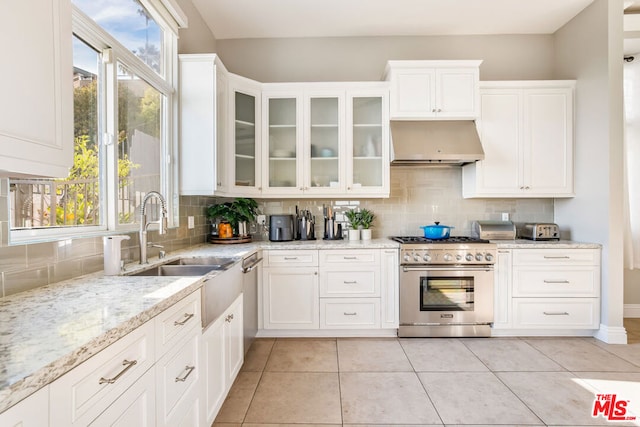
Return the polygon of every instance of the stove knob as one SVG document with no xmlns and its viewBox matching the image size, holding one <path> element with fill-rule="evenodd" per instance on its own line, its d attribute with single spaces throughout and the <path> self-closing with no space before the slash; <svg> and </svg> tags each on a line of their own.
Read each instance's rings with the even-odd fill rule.
<svg viewBox="0 0 640 427">
<path fill-rule="evenodd" d="M 429 254 L 425 254 L 423 257 L 423 260 L 426 262 L 430 262 L 431 260 L 431 256 Z"/>
<path fill-rule="evenodd" d="M 446 262 L 450 262 L 452 259 L 452 255 L 447 253 L 445 255 L 444 253 L 443 260 Z"/>
<path fill-rule="evenodd" d="M 462 260 L 462 255 L 458 254 L 457 256 L 456 254 L 456 261 L 458 261 L 458 262 Z"/>
<path fill-rule="evenodd" d="M 421 258 L 419 254 L 414 254 L 414 261 L 416 262 L 420 262 L 421 260 Z"/>
<path fill-rule="evenodd" d="M 474 260 L 474 256 L 472 254 L 468 253 L 467 255 L 466 253 L 465 260 L 469 262 L 470 262 Z"/>
<path fill-rule="evenodd" d="M 491 253 L 487 253 L 485 256 L 485 259 L 490 262 L 493 261 L 494 257 Z"/>
<path fill-rule="evenodd" d="M 483 257 L 482 253 L 477 253 L 475 257 L 476 260 L 479 261 L 483 261 L 484 257 Z"/>
<path fill-rule="evenodd" d="M 403 259 L 405 262 L 409 262 L 411 258 L 410 258 L 409 254 L 405 254 L 403 258 Z"/>
</svg>

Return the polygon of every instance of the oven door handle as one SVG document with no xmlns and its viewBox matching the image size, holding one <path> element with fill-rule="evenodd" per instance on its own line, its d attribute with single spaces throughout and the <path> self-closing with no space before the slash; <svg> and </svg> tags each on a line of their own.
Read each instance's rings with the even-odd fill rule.
<svg viewBox="0 0 640 427">
<path fill-rule="evenodd" d="M 415 267 L 403 266 L 403 272 L 416 271 L 472 271 L 470 272 L 477 271 L 484 271 L 489 272 L 494 270 L 493 266 L 485 266 L 469 267 L 465 266 L 461 267 L 460 266 L 452 267 L 426 267 L 428 266 Z"/>
</svg>

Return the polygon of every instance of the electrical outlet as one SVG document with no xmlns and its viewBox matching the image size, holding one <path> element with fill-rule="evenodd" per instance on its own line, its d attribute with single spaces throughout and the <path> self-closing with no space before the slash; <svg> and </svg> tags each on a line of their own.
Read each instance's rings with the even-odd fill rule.
<svg viewBox="0 0 640 427">
<path fill-rule="evenodd" d="M 194 216 L 189 216 L 187 217 L 188 221 L 188 229 L 193 229 L 195 226 L 194 220 Z"/>
<path fill-rule="evenodd" d="M 266 223 L 266 215 L 257 215 L 257 223 L 261 225 L 265 225 Z"/>
<path fill-rule="evenodd" d="M 502 215 L 502 221 L 509 221 L 510 216 L 508 212 L 503 212 Z"/>
</svg>

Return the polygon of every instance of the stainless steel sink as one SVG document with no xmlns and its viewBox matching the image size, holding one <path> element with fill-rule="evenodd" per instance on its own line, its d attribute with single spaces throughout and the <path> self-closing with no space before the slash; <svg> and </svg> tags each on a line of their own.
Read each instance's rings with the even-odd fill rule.
<svg viewBox="0 0 640 427">
<path fill-rule="evenodd" d="M 238 260 L 235 258 L 226 257 L 208 256 L 199 256 L 195 257 L 188 257 L 180 258 L 176 260 L 169 262 L 163 265 L 180 265 L 189 266 L 193 265 L 204 266 L 212 266 L 217 269 L 225 269 L 233 264 Z"/>
<path fill-rule="evenodd" d="M 166 265 L 161 265 L 145 270 L 130 275 L 133 276 L 203 276 L 215 270 L 222 270 L 225 268 L 221 268 L 215 265 L 172 265 L 164 264 Z"/>
</svg>

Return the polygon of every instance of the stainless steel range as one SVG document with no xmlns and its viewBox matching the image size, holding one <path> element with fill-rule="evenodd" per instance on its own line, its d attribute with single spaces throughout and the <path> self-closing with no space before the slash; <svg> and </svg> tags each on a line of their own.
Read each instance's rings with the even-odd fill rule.
<svg viewBox="0 0 640 427">
<path fill-rule="evenodd" d="M 400 323 L 398 337 L 435 337 L 490 336 L 490 328 L 493 321 L 493 306 L 494 266 L 496 254 L 496 245 L 486 240 L 466 237 L 452 237 L 440 240 L 432 240 L 421 237 L 391 237 L 400 243 Z"/>
</svg>

